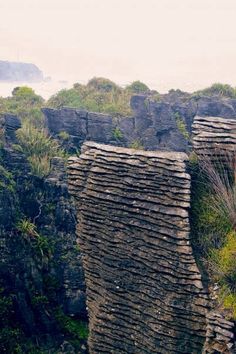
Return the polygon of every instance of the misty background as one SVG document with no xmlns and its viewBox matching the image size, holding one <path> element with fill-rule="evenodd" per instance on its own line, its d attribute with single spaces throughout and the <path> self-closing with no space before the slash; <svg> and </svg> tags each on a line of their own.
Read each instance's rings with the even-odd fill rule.
<svg viewBox="0 0 236 354">
<path fill-rule="evenodd" d="M 193 91 L 210 85 L 215 82 L 227 83 L 236 86 L 236 28 L 235 24 L 236 8 L 236 0 L 20 0 L 0 0 L 0 60 L 18 61 L 34 63 L 44 72 L 44 76 L 52 77 L 52 83 L 30 84 L 37 92 L 46 97 L 63 87 L 67 87 L 76 82 L 84 83 L 89 79 L 95 76 L 107 77 L 121 85 L 125 85 L 135 80 L 141 80 L 152 88 L 164 93 L 173 87 L 188 91 Z M 0 95 L 9 94 L 15 84 L 0 83 Z"/>
</svg>

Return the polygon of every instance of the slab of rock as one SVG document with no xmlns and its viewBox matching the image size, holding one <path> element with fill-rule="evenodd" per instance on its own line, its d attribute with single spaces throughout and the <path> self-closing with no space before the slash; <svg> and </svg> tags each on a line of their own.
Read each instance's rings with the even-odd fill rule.
<svg viewBox="0 0 236 354">
<path fill-rule="evenodd" d="M 195 261 L 189 239 L 189 226 L 188 211 L 190 200 L 190 177 L 186 172 L 185 161 L 187 157 L 184 153 L 160 152 L 151 152 L 115 147 L 88 142 L 83 145 L 81 157 L 70 159 L 68 169 L 69 191 L 76 199 L 78 215 L 77 235 L 83 259 L 87 292 L 87 302 L 90 324 L 89 348 L 91 354 L 113 353 L 118 354 L 137 353 L 160 353 L 171 354 L 182 353 L 200 354 L 205 340 L 206 324 L 206 314 L 208 307 L 208 296 L 203 286 L 200 273 Z"/>
<path fill-rule="evenodd" d="M 219 117 L 205 117 L 197 116 L 194 118 L 193 129 L 193 147 L 197 154 L 204 155 L 217 155 L 220 153 L 224 153 L 224 151 L 235 151 L 236 137 L 236 120 Z"/>
</svg>

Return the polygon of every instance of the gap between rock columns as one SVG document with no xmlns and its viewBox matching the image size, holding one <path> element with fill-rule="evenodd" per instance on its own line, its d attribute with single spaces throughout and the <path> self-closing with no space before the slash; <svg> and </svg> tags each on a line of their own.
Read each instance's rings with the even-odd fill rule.
<svg viewBox="0 0 236 354">
<path fill-rule="evenodd" d="M 115 147 L 88 142 L 83 145 L 82 152 L 79 158 L 70 158 L 68 167 L 69 191 L 76 198 L 78 223 L 77 228 L 78 241 L 82 254 L 87 291 L 87 303 L 90 329 L 89 346 L 91 354 L 113 353 L 132 354 L 173 353 L 200 354 L 205 340 L 206 328 L 206 313 L 208 309 L 208 296 L 203 286 L 200 273 L 195 261 L 189 239 L 190 176 L 186 172 L 187 154 L 172 152 L 151 152 Z"/>
</svg>

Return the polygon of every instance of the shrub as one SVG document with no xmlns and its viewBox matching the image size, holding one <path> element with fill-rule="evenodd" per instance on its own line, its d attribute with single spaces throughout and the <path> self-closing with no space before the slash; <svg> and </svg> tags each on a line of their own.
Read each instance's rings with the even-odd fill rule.
<svg viewBox="0 0 236 354">
<path fill-rule="evenodd" d="M 119 86 L 115 84 L 115 83 L 108 79 L 100 77 L 99 78 L 95 77 L 90 80 L 89 81 L 87 85 L 88 88 L 92 88 L 94 90 L 99 91 L 112 92 L 110 91 L 120 90 Z"/>
<path fill-rule="evenodd" d="M 121 140 L 123 137 L 123 135 L 121 131 L 118 127 L 116 127 L 113 132 L 113 137 L 117 140 Z"/>
<path fill-rule="evenodd" d="M 60 139 L 64 140 L 65 141 L 69 139 L 70 137 L 70 135 L 65 131 L 61 131 L 58 135 Z"/>
<path fill-rule="evenodd" d="M 227 84 L 215 83 L 213 85 L 205 89 L 194 92 L 193 97 L 200 97 L 205 95 L 210 96 L 216 95 L 219 96 L 223 97 L 236 98 L 236 88 L 234 88 Z"/>
<path fill-rule="evenodd" d="M 70 107 L 85 109 L 90 111 L 111 114 L 115 116 L 124 116 L 132 114 L 130 107 L 130 99 L 132 92 L 128 90 L 123 89 L 111 81 L 107 79 L 103 78 L 94 78 L 89 81 L 87 85 L 75 84 L 73 88 L 68 90 L 62 90 L 58 93 L 50 98 L 47 104 L 49 107 L 58 108 L 65 106 Z"/>
<path fill-rule="evenodd" d="M 14 193 L 16 184 L 15 183 L 14 178 L 13 180 L 13 175 L 8 171 L 1 165 L 0 166 L 0 191 L 4 191 L 6 189 L 11 192 Z"/>
<path fill-rule="evenodd" d="M 140 81 L 139 82 L 138 80 L 133 82 L 129 85 L 125 88 L 133 93 L 146 93 L 150 91 L 149 87 L 145 84 Z"/>
<path fill-rule="evenodd" d="M 24 235 L 22 236 L 29 236 L 34 238 L 39 236 L 36 230 L 36 225 L 29 220 L 27 219 L 23 219 L 16 223 L 16 229 Z"/>
<path fill-rule="evenodd" d="M 87 322 L 81 320 L 77 320 L 65 315 L 61 309 L 56 310 L 56 318 L 62 330 L 68 335 L 72 336 L 73 339 L 82 340 L 86 340 L 88 337 L 89 332 L 88 331 L 88 327 Z"/>
<path fill-rule="evenodd" d="M 176 113 L 175 114 L 175 118 L 177 126 L 177 127 L 180 132 L 184 137 L 187 140 L 189 140 L 189 132 L 187 130 L 186 125 L 184 120 L 180 115 L 178 112 Z"/>
<path fill-rule="evenodd" d="M 133 149 L 139 150 L 137 149 L 143 150 L 144 148 L 142 144 L 139 140 L 134 140 L 130 145 L 129 147 Z"/>
<path fill-rule="evenodd" d="M 231 316 L 235 321 L 236 319 L 236 293 L 233 293 L 228 290 L 227 287 L 224 287 L 222 290 L 221 288 L 220 299 L 223 303 L 224 308 L 227 309 L 231 314 L 230 318 Z"/>
<path fill-rule="evenodd" d="M 211 259 L 215 267 L 216 280 L 227 286 L 231 291 L 235 292 L 236 297 L 236 232 L 230 232 L 226 237 L 224 244 L 220 249 L 216 249 L 212 251 L 211 255 Z"/>
<path fill-rule="evenodd" d="M 44 102 L 43 98 L 35 93 L 31 88 L 24 86 L 20 87 L 16 87 L 12 92 L 12 96 L 10 97 L 0 99 L 0 113 L 12 113 L 17 115 L 23 120 L 28 120 L 36 126 L 41 128 L 44 124 L 44 117 L 41 111 L 42 105 L 43 107 Z"/>
<path fill-rule="evenodd" d="M 48 175 L 50 171 L 50 161 L 52 157 L 57 156 L 64 156 L 64 152 L 59 148 L 58 142 L 49 136 L 47 134 L 45 130 L 36 128 L 29 122 L 24 122 L 22 128 L 17 131 L 16 133 L 19 143 L 17 147 L 20 151 L 24 153 L 27 157 L 31 167 L 31 172 L 35 175 L 41 178 Z"/>
</svg>

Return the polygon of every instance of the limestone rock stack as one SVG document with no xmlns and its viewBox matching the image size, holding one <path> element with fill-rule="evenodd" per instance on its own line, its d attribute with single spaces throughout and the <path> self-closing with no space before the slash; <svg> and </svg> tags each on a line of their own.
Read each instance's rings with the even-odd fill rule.
<svg viewBox="0 0 236 354">
<path fill-rule="evenodd" d="M 200 273 L 196 265 L 189 239 L 189 226 L 188 211 L 190 200 L 190 178 L 185 169 L 185 161 L 187 157 L 184 153 L 152 152 L 120 148 L 88 142 L 83 145 L 82 153 L 79 158 L 70 158 L 68 170 L 70 193 L 76 198 L 78 223 L 77 230 L 78 242 L 82 251 L 87 291 L 87 302 L 90 325 L 89 345 L 91 354 L 113 353 L 117 354 L 137 353 L 200 354 L 205 339 L 208 296 L 202 284 Z"/>
<path fill-rule="evenodd" d="M 193 139 L 193 147 L 197 154 L 212 155 L 210 156 L 216 155 L 225 151 L 235 151 L 236 143 L 236 119 L 232 119 L 217 117 L 204 117 L 196 116 L 192 127 Z"/>
</svg>

